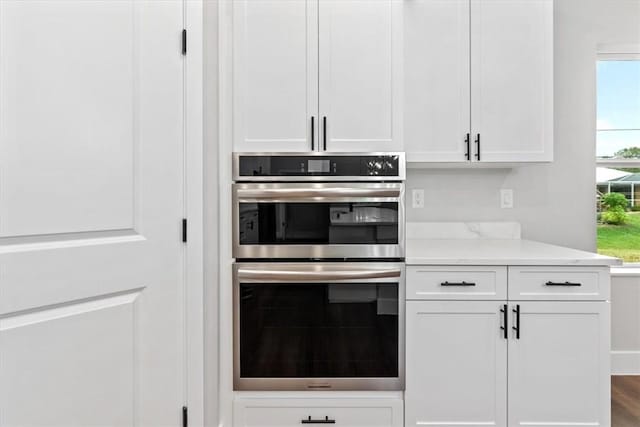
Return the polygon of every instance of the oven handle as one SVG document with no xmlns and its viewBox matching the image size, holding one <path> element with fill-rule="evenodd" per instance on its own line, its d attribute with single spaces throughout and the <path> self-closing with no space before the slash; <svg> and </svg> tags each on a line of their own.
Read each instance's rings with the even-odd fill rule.
<svg viewBox="0 0 640 427">
<path fill-rule="evenodd" d="M 324 198 L 369 198 L 374 197 L 397 198 L 401 196 L 401 188 L 397 187 L 393 188 L 364 188 L 342 187 L 333 186 L 322 188 L 237 188 L 237 195 L 239 199 L 278 199 L 282 200 L 293 199 Z"/>
<path fill-rule="evenodd" d="M 333 281 L 388 278 L 397 278 L 401 277 L 402 271 L 396 268 L 373 270 L 337 270 L 315 271 L 309 270 L 305 271 L 285 270 L 268 270 L 256 268 L 239 268 L 237 272 L 239 280 L 266 281 L 294 282 L 301 281 L 305 282 L 314 281 Z"/>
</svg>

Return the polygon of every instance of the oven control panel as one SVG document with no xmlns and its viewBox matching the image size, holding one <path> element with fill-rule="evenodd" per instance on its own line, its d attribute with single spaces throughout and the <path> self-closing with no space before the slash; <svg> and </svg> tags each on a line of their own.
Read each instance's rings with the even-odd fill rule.
<svg viewBox="0 0 640 427">
<path fill-rule="evenodd" d="M 235 176 L 237 180 L 245 179 L 249 180 L 259 177 L 271 178 L 286 177 L 322 177 L 369 178 L 404 179 L 404 155 L 399 153 L 350 155 L 316 154 L 307 155 L 295 154 L 263 154 L 241 153 L 235 156 Z"/>
</svg>

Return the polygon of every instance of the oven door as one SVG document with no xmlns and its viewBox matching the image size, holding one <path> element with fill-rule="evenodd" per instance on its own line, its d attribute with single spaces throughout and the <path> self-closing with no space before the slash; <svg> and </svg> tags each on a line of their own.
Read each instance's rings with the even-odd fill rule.
<svg viewBox="0 0 640 427">
<path fill-rule="evenodd" d="M 404 265 L 399 263 L 238 263 L 234 265 L 234 390 L 403 390 L 404 383 Z"/>
<path fill-rule="evenodd" d="M 349 258 L 404 258 L 404 183 L 271 183 L 255 184 L 234 184 L 233 189 L 233 256 L 238 259 Z"/>
</svg>

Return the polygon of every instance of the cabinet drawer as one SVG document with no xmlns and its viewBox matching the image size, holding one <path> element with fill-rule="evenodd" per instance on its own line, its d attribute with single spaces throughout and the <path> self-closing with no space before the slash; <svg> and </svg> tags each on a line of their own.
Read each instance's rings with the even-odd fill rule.
<svg viewBox="0 0 640 427">
<path fill-rule="evenodd" d="M 403 408 L 401 399 L 316 399 L 283 398 L 279 399 L 237 399 L 234 404 L 234 427 L 292 427 L 326 425 L 349 427 L 402 427 L 402 414 Z"/>
<path fill-rule="evenodd" d="M 610 289 L 609 267 L 509 267 L 509 300 L 608 300 Z"/>
<path fill-rule="evenodd" d="M 411 300 L 458 300 L 462 299 L 495 300 L 503 300 L 507 298 L 507 267 L 492 266 L 408 266 L 407 271 L 407 286 L 406 299 Z"/>
</svg>

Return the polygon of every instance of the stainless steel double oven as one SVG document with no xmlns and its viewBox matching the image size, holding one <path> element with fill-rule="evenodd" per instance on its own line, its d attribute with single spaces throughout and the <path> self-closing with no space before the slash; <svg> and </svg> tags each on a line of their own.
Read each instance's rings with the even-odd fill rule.
<svg viewBox="0 0 640 427">
<path fill-rule="evenodd" d="M 404 191 L 405 165 L 403 153 L 324 153 L 234 153 L 233 217 L 234 295 L 234 389 L 241 390 L 401 390 L 404 384 Z"/>
</svg>

